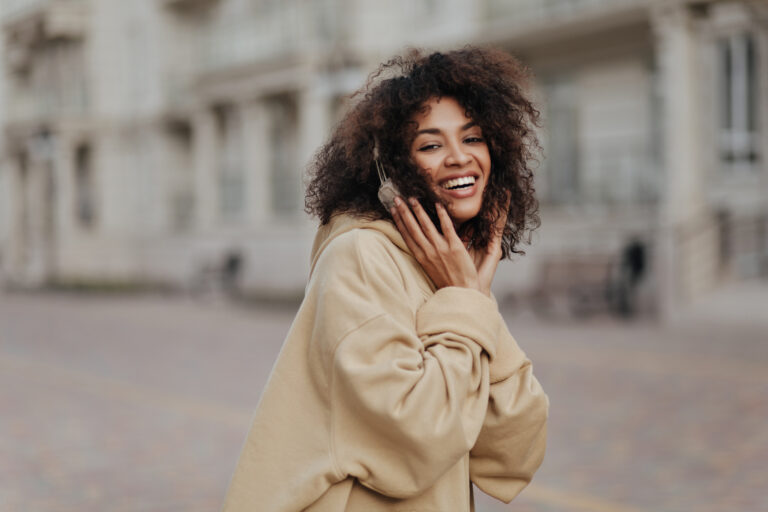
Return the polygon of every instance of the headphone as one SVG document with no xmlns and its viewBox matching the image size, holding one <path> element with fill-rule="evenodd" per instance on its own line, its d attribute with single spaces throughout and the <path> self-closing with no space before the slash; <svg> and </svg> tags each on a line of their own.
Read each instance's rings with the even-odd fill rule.
<svg viewBox="0 0 768 512">
<path fill-rule="evenodd" d="M 387 176 L 380 160 L 378 139 L 374 136 L 373 158 L 380 181 L 381 185 L 378 191 L 378 197 L 384 207 L 389 210 L 395 205 L 394 201 L 395 197 L 400 196 L 400 193 L 390 178 Z"/>
</svg>

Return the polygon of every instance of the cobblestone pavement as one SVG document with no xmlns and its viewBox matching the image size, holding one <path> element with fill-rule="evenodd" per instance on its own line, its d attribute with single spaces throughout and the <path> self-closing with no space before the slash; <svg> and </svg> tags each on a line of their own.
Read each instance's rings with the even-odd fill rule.
<svg viewBox="0 0 768 512">
<path fill-rule="evenodd" d="M 0 294 L 0 512 L 124 511 L 213 511 L 219 508 L 254 407 L 293 315 L 292 307 L 228 306 L 220 302 L 158 297 L 101 297 L 60 294 Z M 478 493 L 478 512 L 559 512 L 582 511 L 605 512 L 767 512 L 768 506 L 768 283 L 733 285 L 701 301 L 664 328 L 645 322 L 626 323 L 603 318 L 579 322 L 541 322 L 523 311 L 504 311 L 510 329 L 531 358 L 551 401 L 547 459 L 531 485 L 509 506 Z"/>
</svg>

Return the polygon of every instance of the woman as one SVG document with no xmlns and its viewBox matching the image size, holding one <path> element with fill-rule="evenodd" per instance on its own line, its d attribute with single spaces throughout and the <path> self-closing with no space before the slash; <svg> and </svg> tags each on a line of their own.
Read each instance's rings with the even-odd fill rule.
<svg viewBox="0 0 768 512">
<path fill-rule="evenodd" d="M 539 114 L 521 91 L 526 72 L 514 58 L 494 50 L 470 48 L 424 56 L 416 52 L 383 64 L 364 87 L 361 98 L 336 128 L 331 140 L 317 153 L 306 198 L 307 209 L 322 221 L 313 247 L 310 276 L 304 299 L 262 397 L 224 504 L 227 512 L 363 511 L 468 511 L 474 509 L 471 481 L 487 493 L 508 502 L 528 483 L 543 459 L 548 400 L 532 373 L 531 364 L 507 330 L 489 290 L 499 260 L 518 250 L 516 245 L 538 222 L 529 161 L 536 142 L 531 129 Z M 390 210 L 377 199 L 380 186 L 389 178 L 402 196 Z"/>
</svg>

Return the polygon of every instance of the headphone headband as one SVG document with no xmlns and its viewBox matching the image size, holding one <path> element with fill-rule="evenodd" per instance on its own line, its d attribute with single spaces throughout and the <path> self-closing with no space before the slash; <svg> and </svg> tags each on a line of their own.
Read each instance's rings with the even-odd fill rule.
<svg viewBox="0 0 768 512">
<path fill-rule="evenodd" d="M 378 139 L 374 135 L 373 157 L 374 161 L 380 181 L 383 184 L 388 178 L 385 172 L 382 164 L 380 160 Z"/>
</svg>

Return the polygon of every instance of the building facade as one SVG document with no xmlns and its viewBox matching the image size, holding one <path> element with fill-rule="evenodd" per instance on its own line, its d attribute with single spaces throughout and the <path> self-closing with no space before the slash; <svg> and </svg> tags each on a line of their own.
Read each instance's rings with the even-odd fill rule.
<svg viewBox="0 0 768 512">
<path fill-rule="evenodd" d="M 303 213 L 303 171 L 314 151 L 326 138 L 349 96 L 381 61 L 409 46 L 446 50 L 469 43 L 498 46 L 517 55 L 532 67 L 544 121 L 541 136 L 545 154 L 536 171 L 543 223 L 525 257 L 500 267 L 496 287 L 500 296 L 539 289 L 559 260 L 616 262 L 631 239 L 641 244 L 647 257 L 643 294 L 647 308 L 664 314 L 724 280 L 766 273 L 768 192 L 768 129 L 768 7 L 765 2 L 744 0 L 397 0 L 390 2 L 358 0 L 5 0 L 1 11 L 3 60 L 0 69 L 0 264 L 5 285 L 31 287 L 54 283 L 151 283 L 189 289 L 220 279 L 247 293 L 266 297 L 302 295 L 315 223 Z M 576 262 L 565 272 L 581 269 Z"/>
</svg>

